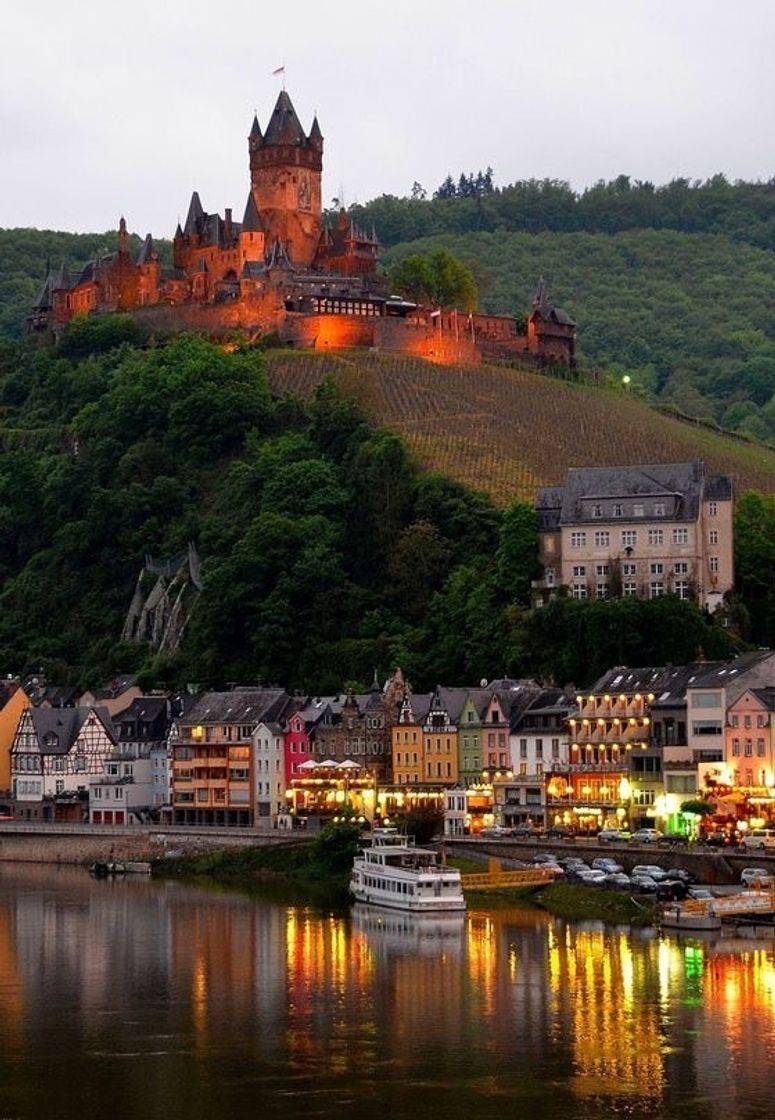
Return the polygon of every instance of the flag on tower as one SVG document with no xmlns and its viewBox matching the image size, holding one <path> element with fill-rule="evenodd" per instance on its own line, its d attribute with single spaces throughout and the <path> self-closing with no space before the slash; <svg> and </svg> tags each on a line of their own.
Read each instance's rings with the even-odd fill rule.
<svg viewBox="0 0 775 1120">
<path fill-rule="evenodd" d="M 280 74 L 284 74 L 285 70 L 285 68 L 283 64 L 282 66 L 272 71 L 272 75 L 275 76 Z"/>
</svg>

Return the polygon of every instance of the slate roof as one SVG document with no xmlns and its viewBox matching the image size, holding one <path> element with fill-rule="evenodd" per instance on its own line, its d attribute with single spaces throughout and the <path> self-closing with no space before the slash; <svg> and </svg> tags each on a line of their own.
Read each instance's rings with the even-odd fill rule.
<svg viewBox="0 0 775 1120">
<path fill-rule="evenodd" d="M 554 527 L 558 495 L 562 496 L 558 525 L 571 525 L 592 520 L 581 503 L 598 500 L 602 502 L 619 499 L 632 504 L 632 499 L 667 498 L 673 503 L 667 512 L 670 520 L 695 521 L 699 513 L 700 501 L 708 496 L 707 485 L 711 484 L 714 497 L 731 496 L 731 481 L 721 475 L 706 480 L 703 461 L 677 463 L 583 468 L 569 469 L 565 486 L 540 489 L 538 494 L 536 508 L 548 527 Z M 632 510 L 625 508 L 622 520 L 633 520 Z M 603 520 L 611 520 L 610 510 L 604 510 Z"/>
<path fill-rule="evenodd" d="M 315 114 L 309 135 L 309 140 L 318 140 L 322 141 L 323 139 L 317 116 Z"/>
<path fill-rule="evenodd" d="M 545 487 L 538 490 L 536 501 L 536 508 L 539 531 L 549 531 L 559 527 L 564 491 L 563 487 Z"/>
<path fill-rule="evenodd" d="M 198 232 L 199 224 L 204 217 L 204 213 L 200 199 L 197 191 L 193 191 L 191 198 L 183 232 L 188 235 L 190 235 Z"/>
<path fill-rule="evenodd" d="M 658 686 L 665 672 L 665 667 L 634 667 L 618 666 L 609 670 L 593 684 L 589 690 L 590 694 L 606 693 L 653 692 L 656 696 Z"/>
<path fill-rule="evenodd" d="M 249 139 L 262 139 L 262 134 L 257 116 L 255 113 L 254 116 L 249 135 Z"/>
<path fill-rule="evenodd" d="M 716 664 L 706 672 L 697 677 L 690 687 L 697 688 L 723 687 L 738 680 L 746 673 L 758 667 L 769 659 L 773 659 L 773 673 L 775 673 L 775 654 L 770 650 L 758 650 L 743 654 L 731 661 Z"/>
<path fill-rule="evenodd" d="M 656 698 L 652 705 L 652 710 L 663 708 L 670 708 L 684 705 L 686 701 L 686 689 L 692 685 L 697 678 L 710 671 L 723 666 L 723 662 L 694 661 L 685 665 L 673 667 L 667 665 L 659 682 L 659 691 L 655 693 Z"/>
<path fill-rule="evenodd" d="M 265 145 L 284 145 L 303 144 L 306 139 L 305 134 L 290 98 L 284 89 L 279 95 L 264 136 L 263 141 Z"/>
<path fill-rule="evenodd" d="M 115 742 L 116 734 L 109 715 L 105 709 L 82 707 L 61 709 L 47 708 L 30 708 L 31 717 L 41 755 L 64 755 L 68 753 L 90 715 L 95 712 L 111 739 Z M 47 737 L 51 738 L 51 743 L 46 742 Z"/>
<path fill-rule="evenodd" d="M 196 724 L 225 724 L 229 723 L 256 724 L 267 719 L 277 718 L 277 714 L 283 710 L 289 699 L 288 695 L 283 689 L 240 688 L 224 692 L 209 692 L 204 694 L 187 714 L 186 721 Z"/>
<path fill-rule="evenodd" d="M 775 711 L 775 687 L 769 687 L 765 688 L 755 689 L 751 690 L 756 697 L 762 702 L 769 711 Z"/>
<path fill-rule="evenodd" d="M 152 262 L 156 256 L 156 253 L 152 235 L 148 233 L 140 250 L 137 261 L 137 265 L 144 265 Z"/>
<path fill-rule="evenodd" d="M 248 196 L 241 225 L 241 229 L 247 232 L 254 232 L 261 231 L 262 227 L 259 214 L 252 191 L 251 191 Z"/>
</svg>

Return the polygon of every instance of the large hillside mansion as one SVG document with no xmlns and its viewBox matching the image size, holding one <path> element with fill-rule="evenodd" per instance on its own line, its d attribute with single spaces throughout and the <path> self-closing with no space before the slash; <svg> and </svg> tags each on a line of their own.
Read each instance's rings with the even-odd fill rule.
<svg viewBox="0 0 775 1120">
<path fill-rule="evenodd" d="M 625 467 L 571 468 L 564 485 L 539 489 L 537 503 L 543 577 L 534 583 L 534 596 L 538 603 L 553 597 L 561 586 L 568 588 L 575 599 L 633 596 L 652 599 L 670 593 L 693 600 L 712 612 L 721 604 L 723 595 L 733 587 L 733 508 L 731 479 L 707 474 L 701 460 L 686 463 Z"/>
<path fill-rule="evenodd" d="M 575 364 L 576 327 L 569 315 L 551 302 L 544 282 L 540 281 L 527 321 L 527 333 L 519 334 L 515 317 L 465 313 L 433 307 L 421 307 L 391 295 L 377 269 L 379 246 L 376 230 L 362 230 L 343 209 L 331 224 L 324 220 L 321 188 L 324 140 L 316 116 L 307 134 L 286 91 L 281 92 L 264 132 L 255 116 L 248 137 L 250 184 L 241 221 L 227 207 L 222 214 L 205 211 L 197 191 L 192 194 L 184 225 L 174 230 L 172 267 L 165 267 L 149 233 L 135 258 L 124 218 L 120 220 L 115 251 L 99 255 L 72 277 L 65 265 L 48 271 L 28 317 L 28 331 L 47 340 L 57 340 L 74 315 L 127 311 L 158 333 L 194 329 L 218 338 L 240 330 L 253 337 L 276 332 L 281 342 L 321 349 L 368 347 L 405 352 L 437 360 L 477 361 L 483 354 L 504 357 L 521 353 L 539 364 Z"/>
</svg>

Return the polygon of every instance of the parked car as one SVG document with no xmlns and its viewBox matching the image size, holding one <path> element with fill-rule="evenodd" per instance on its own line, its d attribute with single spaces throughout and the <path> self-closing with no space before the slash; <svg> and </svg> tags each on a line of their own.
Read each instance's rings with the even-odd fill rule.
<svg viewBox="0 0 775 1120">
<path fill-rule="evenodd" d="M 659 866 L 653 865 L 636 865 L 631 872 L 632 876 L 641 874 L 649 876 L 655 880 L 660 881 L 667 878 L 667 872 Z"/>
<path fill-rule="evenodd" d="M 744 868 L 740 875 L 740 882 L 745 887 L 754 887 L 758 889 L 763 889 L 773 887 L 773 876 L 768 870 L 759 868 Z"/>
<path fill-rule="evenodd" d="M 530 839 L 537 838 L 542 834 L 540 830 L 530 825 L 519 825 L 511 829 L 511 835 L 517 838 L 525 838 Z"/>
<path fill-rule="evenodd" d="M 606 879 L 606 875 L 604 871 L 587 868 L 588 869 L 581 869 L 576 873 L 576 877 L 585 885 L 602 885 Z"/>
<path fill-rule="evenodd" d="M 603 828 L 597 835 L 598 841 L 603 843 L 620 841 L 629 837 L 629 832 L 625 832 L 621 829 L 617 828 Z"/>
<path fill-rule="evenodd" d="M 661 839 L 662 835 L 660 830 L 653 828 L 641 828 L 632 833 L 630 839 L 632 843 L 646 844 L 651 843 L 655 843 Z"/>
<path fill-rule="evenodd" d="M 631 877 L 631 883 L 633 888 L 647 893 L 656 893 L 658 886 L 657 881 L 651 876 L 644 873 L 635 874 L 634 871 Z"/>
<path fill-rule="evenodd" d="M 670 832 L 662 835 L 658 841 L 658 845 L 661 847 L 671 848 L 684 846 L 688 844 L 688 837 L 683 833 Z"/>
<path fill-rule="evenodd" d="M 534 864 L 539 865 L 543 863 L 552 864 L 558 864 L 559 862 L 554 854 L 550 853 L 538 852 L 531 857 Z"/>
<path fill-rule="evenodd" d="M 609 888 L 614 889 L 628 890 L 631 889 L 632 883 L 631 878 L 626 874 L 622 872 L 617 872 L 606 875 L 605 883 Z"/>
<path fill-rule="evenodd" d="M 698 900 L 707 901 L 715 898 L 712 892 L 709 888 L 700 886 L 690 886 L 688 889 L 688 896 L 693 899 Z"/>
<path fill-rule="evenodd" d="M 572 839 L 575 835 L 573 830 L 564 826 L 553 826 L 546 830 L 546 835 L 548 838 L 561 839 Z"/>
<path fill-rule="evenodd" d="M 763 850 L 771 848 L 775 848 L 775 830 L 771 829 L 754 829 L 744 835 L 742 841 L 742 847 L 754 850 Z"/>
<path fill-rule="evenodd" d="M 609 857 L 597 857 L 592 862 L 591 867 L 594 869 L 600 869 L 610 874 L 624 871 L 623 867 L 615 861 Z"/>
<path fill-rule="evenodd" d="M 512 829 L 503 826 L 495 825 L 483 827 L 479 834 L 481 837 L 488 838 L 504 838 L 512 836 Z"/>
</svg>

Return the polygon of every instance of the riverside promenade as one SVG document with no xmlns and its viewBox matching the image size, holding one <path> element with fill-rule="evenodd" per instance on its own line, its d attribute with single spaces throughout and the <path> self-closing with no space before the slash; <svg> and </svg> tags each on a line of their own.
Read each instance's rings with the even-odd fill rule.
<svg viewBox="0 0 775 1120">
<path fill-rule="evenodd" d="M 106 826 L 83 824 L 20 822 L 0 822 L 0 862 L 29 863 L 80 864 L 111 857 L 134 860 L 150 860 L 178 855 L 191 856 L 215 850 L 297 843 L 309 838 L 303 833 L 249 829 L 180 827 L 155 825 Z"/>
</svg>

